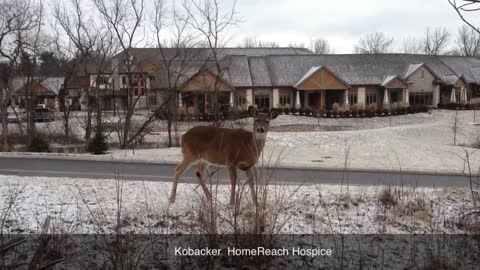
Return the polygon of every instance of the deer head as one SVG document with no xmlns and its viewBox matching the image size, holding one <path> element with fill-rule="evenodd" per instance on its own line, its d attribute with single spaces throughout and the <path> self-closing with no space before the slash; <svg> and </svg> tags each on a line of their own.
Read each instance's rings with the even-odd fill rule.
<svg viewBox="0 0 480 270">
<path fill-rule="evenodd" d="M 259 113 L 253 106 L 249 106 L 248 111 L 250 115 L 254 120 L 253 126 L 253 130 L 254 138 L 257 140 L 265 140 L 270 126 L 270 120 L 277 118 L 278 114 L 278 113 L 274 111 L 267 113 Z"/>
</svg>

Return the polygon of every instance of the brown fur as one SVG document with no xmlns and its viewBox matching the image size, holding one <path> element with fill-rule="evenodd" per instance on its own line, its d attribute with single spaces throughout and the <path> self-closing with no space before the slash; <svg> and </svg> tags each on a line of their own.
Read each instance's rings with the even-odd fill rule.
<svg viewBox="0 0 480 270">
<path fill-rule="evenodd" d="M 268 132 L 270 119 L 275 119 L 278 113 L 258 113 L 253 107 L 249 107 L 250 116 L 254 117 L 254 132 L 247 131 L 242 129 L 231 129 L 206 126 L 200 126 L 194 127 L 189 130 L 183 135 L 181 140 L 183 159 L 181 163 L 177 166 L 170 199 L 171 203 L 175 202 L 177 185 L 180 177 L 183 173 L 192 163 L 197 162 L 197 177 L 202 188 L 208 199 L 211 199 L 211 195 L 207 188 L 204 173 L 209 164 L 228 167 L 231 183 L 231 194 L 230 203 L 234 205 L 235 199 L 235 189 L 237 177 L 236 172 L 237 168 L 246 172 L 253 199 L 256 204 L 256 194 L 254 189 L 255 175 L 255 166 L 264 147 L 266 136 Z"/>
</svg>

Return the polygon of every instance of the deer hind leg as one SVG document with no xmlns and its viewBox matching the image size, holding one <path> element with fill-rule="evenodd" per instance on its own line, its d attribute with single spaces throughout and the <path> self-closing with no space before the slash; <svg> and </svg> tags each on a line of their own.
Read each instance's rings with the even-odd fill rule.
<svg viewBox="0 0 480 270">
<path fill-rule="evenodd" d="M 192 162 L 191 160 L 188 160 L 184 158 L 180 164 L 178 165 L 177 166 L 175 170 L 175 175 L 174 179 L 171 193 L 170 200 L 171 203 L 174 203 L 176 199 L 176 192 L 179 179 L 186 169 L 188 169 L 188 168 Z"/>
<path fill-rule="evenodd" d="M 255 188 L 256 182 L 256 171 L 255 167 L 253 167 L 246 170 L 247 179 L 251 193 L 252 198 L 253 202 L 257 207 L 258 205 L 256 190 L 256 186 Z"/>
<path fill-rule="evenodd" d="M 237 168 L 234 166 L 229 166 L 228 169 L 229 174 L 231 183 L 231 189 L 230 204 L 232 207 L 235 203 L 236 190 L 237 174 Z"/>
<path fill-rule="evenodd" d="M 211 201 L 212 199 L 211 193 L 209 192 L 204 176 L 205 171 L 207 167 L 207 165 L 203 162 L 199 162 L 197 166 L 197 170 L 196 175 L 199 181 L 199 183 L 203 190 L 208 200 Z"/>
</svg>

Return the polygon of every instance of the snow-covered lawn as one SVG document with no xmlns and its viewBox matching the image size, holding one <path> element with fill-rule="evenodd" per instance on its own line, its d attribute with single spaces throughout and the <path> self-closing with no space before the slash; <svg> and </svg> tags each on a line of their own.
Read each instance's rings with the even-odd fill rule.
<svg viewBox="0 0 480 270">
<path fill-rule="evenodd" d="M 465 149 L 458 144 L 471 145 L 480 135 L 480 125 L 473 125 L 473 111 L 460 111 L 458 116 L 457 146 L 453 145 L 453 135 L 452 128 L 455 115 L 455 111 L 435 110 L 431 113 L 389 117 L 362 119 L 316 119 L 308 117 L 282 116 L 271 122 L 276 126 L 296 124 L 304 124 L 317 125 L 318 129 L 322 130 L 326 127 L 349 127 L 347 131 L 282 132 L 270 132 L 264 152 L 265 159 L 272 157 L 280 159 L 280 165 L 285 166 L 316 167 L 326 167 L 343 168 L 345 163 L 345 157 L 348 156 L 348 168 L 369 169 L 375 169 L 453 172 L 461 172 L 464 166 Z M 115 150 L 102 158 L 125 160 L 133 159 L 140 160 L 178 162 L 181 158 L 180 148 L 159 149 Z M 471 157 L 471 164 L 480 164 L 480 153 L 476 152 Z M 471 148 L 466 148 L 470 152 L 475 150 Z M 246 127 L 251 127 L 249 122 Z"/>
<path fill-rule="evenodd" d="M 247 187 L 239 189 L 242 200 L 237 220 L 237 227 L 233 225 L 234 216 L 232 208 L 228 206 L 229 186 L 213 186 L 212 190 L 218 200 L 213 208 L 207 206 L 200 188 L 194 184 L 179 184 L 176 203 L 171 205 L 168 201 L 171 184 L 159 182 L 124 181 L 106 180 L 5 176 L 1 175 L 0 180 L 0 215 L 3 219 L 4 232 L 19 233 L 32 233 L 40 231 L 43 223 L 49 215 L 52 219 L 52 226 L 58 230 L 70 233 L 87 233 L 112 232 L 117 224 L 117 210 L 120 209 L 122 232 L 147 233 L 209 233 L 208 209 L 215 209 L 216 222 L 214 227 L 217 233 L 250 232 L 255 209 L 250 202 L 250 193 Z M 468 189 L 416 189 L 412 187 L 395 187 L 373 186 L 367 187 L 328 185 L 294 186 L 268 186 L 265 222 L 267 232 L 294 233 L 352 233 L 359 234 L 392 233 L 459 233 L 464 231 L 457 227 L 458 220 L 473 206 Z"/>
<path fill-rule="evenodd" d="M 457 145 L 452 144 L 454 139 L 452 128 L 456 111 L 434 110 L 430 113 L 386 117 L 338 119 L 331 119 L 281 115 L 271 123 L 274 129 L 287 130 L 295 130 L 296 126 L 303 127 L 308 126 L 311 132 L 269 132 L 264 154 L 265 160 L 279 160 L 281 166 L 315 167 L 320 168 L 344 168 L 346 156 L 348 156 L 347 163 L 349 168 L 354 169 L 403 170 L 443 172 L 462 172 L 464 165 L 465 150 L 473 153 L 470 157 L 471 165 L 480 164 L 480 151 L 467 147 L 480 139 L 480 125 L 473 125 L 473 111 L 458 111 Z M 89 154 L 75 154 L 70 156 L 92 159 L 115 160 L 139 160 L 153 162 L 161 162 L 178 163 L 181 159 L 180 148 L 158 148 L 156 149 L 114 150 L 103 156 L 93 156 Z M 147 142 L 162 144 L 166 142 L 166 132 L 162 131 L 163 123 L 159 122 L 154 129 L 153 134 L 146 137 Z M 225 123 L 227 127 L 240 127 L 251 128 L 251 118 L 238 121 Z M 207 123 L 189 122 L 181 122 L 179 128 L 181 133 L 193 126 Z M 48 125 L 44 128 L 58 128 L 58 123 Z"/>
</svg>

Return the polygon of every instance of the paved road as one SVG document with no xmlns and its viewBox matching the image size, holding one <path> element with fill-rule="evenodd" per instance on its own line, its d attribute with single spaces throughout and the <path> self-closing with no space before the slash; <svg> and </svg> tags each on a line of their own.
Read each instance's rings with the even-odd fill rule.
<svg viewBox="0 0 480 270">
<path fill-rule="evenodd" d="M 64 177 L 81 178 L 108 179 L 114 178 L 116 173 L 126 180 L 167 181 L 171 181 L 175 166 L 176 165 L 129 162 L 101 161 L 58 159 L 0 157 L 0 174 L 8 175 L 29 176 Z M 433 174 L 367 171 L 349 171 L 345 173 L 341 170 L 301 169 L 294 169 L 278 168 L 273 170 L 261 169 L 261 174 L 270 176 L 271 183 L 294 184 L 334 184 L 347 183 L 357 185 L 396 184 L 415 185 L 425 187 L 437 187 L 441 186 L 450 187 L 460 187 L 469 185 L 467 178 L 461 175 L 437 175 Z M 225 169 L 219 169 L 212 179 L 218 179 L 220 183 L 228 183 L 228 175 Z M 195 182 L 194 169 L 190 168 L 183 176 L 181 182 Z M 213 174 L 216 169 L 210 167 L 209 171 Z M 239 173 L 239 176 L 244 178 L 243 173 Z"/>
</svg>

